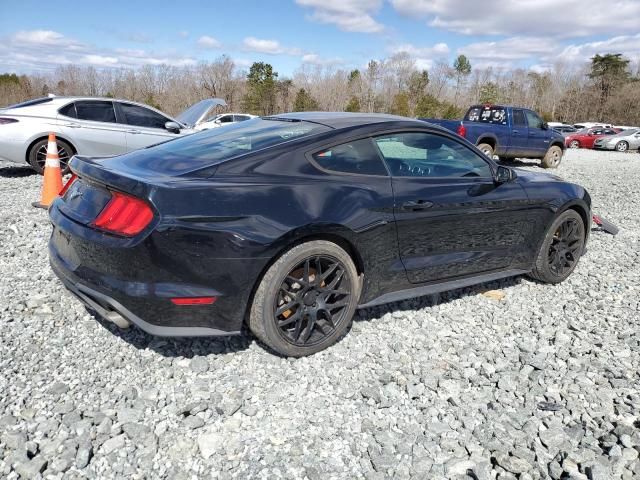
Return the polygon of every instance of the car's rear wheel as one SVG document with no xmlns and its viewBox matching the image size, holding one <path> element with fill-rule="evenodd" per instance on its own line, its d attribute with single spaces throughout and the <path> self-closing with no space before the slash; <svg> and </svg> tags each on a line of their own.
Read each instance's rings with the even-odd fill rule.
<svg viewBox="0 0 640 480">
<path fill-rule="evenodd" d="M 319 240 L 300 244 L 282 255 L 266 272 L 255 293 L 249 317 L 249 328 L 258 339 L 279 354 L 291 357 L 300 357 L 310 355 L 329 347 L 341 338 L 349 328 L 359 300 L 360 289 L 357 271 L 351 258 L 343 249 L 331 242 Z"/>
<path fill-rule="evenodd" d="M 569 144 L 569 148 L 575 149 L 580 148 L 580 142 L 577 140 L 572 140 Z"/>
<path fill-rule="evenodd" d="M 541 163 L 544 168 L 557 168 L 560 164 L 563 154 L 563 150 L 558 146 L 554 145 L 549 148 L 546 153 Z"/>
<path fill-rule="evenodd" d="M 481 143 L 477 145 L 477 148 L 483 153 L 490 158 L 492 158 L 494 153 L 494 149 L 493 148 L 490 144 L 485 143 Z"/>
<path fill-rule="evenodd" d="M 39 174 L 43 174 L 46 158 L 48 143 L 48 139 L 44 138 L 36 142 L 29 151 L 28 156 L 29 165 Z M 57 139 L 58 154 L 62 173 L 65 174 L 69 171 L 68 163 L 75 152 L 73 148 L 64 140 Z"/>
<path fill-rule="evenodd" d="M 625 152 L 628 150 L 629 146 L 629 144 L 625 141 L 621 141 L 616 144 L 615 149 L 620 152 Z"/>
<path fill-rule="evenodd" d="M 547 232 L 535 262 L 534 268 L 529 275 L 535 279 L 547 283 L 558 283 L 563 281 L 573 272 L 584 249 L 585 237 L 585 227 L 582 217 L 574 210 L 567 210 L 556 218 Z"/>
</svg>

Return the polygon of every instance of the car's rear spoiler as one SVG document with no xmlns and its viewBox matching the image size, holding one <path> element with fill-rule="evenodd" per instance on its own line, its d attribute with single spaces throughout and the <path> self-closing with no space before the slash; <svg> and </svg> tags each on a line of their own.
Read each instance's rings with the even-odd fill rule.
<svg viewBox="0 0 640 480">
<path fill-rule="evenodd" d="M 139 197 L 147 197 L 150 189 L 150 184 L 140 179 L 129 177 L 117 172 L 110 170 L 100 163 L 110 157 L 94 157 L 80 156 L 76 155 L 71 160 L 69 164 L 71 171 L 80 178 L 98 183 L 133 195 Z"/>
</svg>

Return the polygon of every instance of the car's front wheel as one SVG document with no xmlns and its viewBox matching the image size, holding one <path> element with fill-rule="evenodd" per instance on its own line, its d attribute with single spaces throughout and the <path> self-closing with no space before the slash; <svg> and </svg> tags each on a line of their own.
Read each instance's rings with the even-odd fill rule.
<svg viewBox="0 0 640 480">
<path fill-rule="evenodd" d="M 585 226 L 581 216 L 574 210 L 566 210 L 557 217 L 548 230 L 537 256 L 535 264 L 530 276 L 542 282 L 555 284 L 563 281 L 573 272 L 584 249 L 585 239 Z"/>
<path fill-rule="evenodd" d="M 291 357 L 302 357 L 321 351 L 338 341 L 349 329 L 359 300 L 360 284 L 356 268 L 350 256 L 336 244 L 321 239 L 298 245 L 281 256 L 265 273 L 255 293 L 249 316 L 249 328 L 258 339 L 279 354 Z"/>
<path fill-rule="evenodd" d="M 44 138 L 35 143 L 28 152 L 28 161 L 32 168 L 39 174 L 43 174 L 45 165 L 48 143 L 48 138 Z M 62 173 L 65 174 L 69 171 L 68 163 L 75 152 L 73 148 L 64 140 L 57 139 L 58 154 Z"/>
<path fill-rule="evenodd" d="M 580 142 L 577 140 L 572 140 L 569 144 L 569 148 L 575 149 L 580 148 Z"/>
</svg>

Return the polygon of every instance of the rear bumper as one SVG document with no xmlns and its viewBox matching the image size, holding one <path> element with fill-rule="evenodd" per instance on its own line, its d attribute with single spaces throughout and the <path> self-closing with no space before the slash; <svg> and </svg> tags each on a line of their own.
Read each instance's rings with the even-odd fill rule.
<svg viewBox="0 0 640 480">
<path fill-rule="evenodd" d="M 108 321 L 114 312 L 115 313 L 149 334 L 158 336 L 177 337 L 215 336 L 238 335 L 241 331 L 225 331 L 213 328 L 193 326 L 163 326 L 149 323 L 132 312 L 115 299 L 73 279 L 69 272 L 65 270 L 58 262 L 51 258 L 50 262 L 52 269 L 68 290 L 72 293 L 86 306 Z"/>
<path fill-rule="evenodd" d="M 52 269 L 68 289 L 85 304 L 107 319 L 116 313 L 150 334 L 164 336 L 201 336 L 232 335 L 240 333 L 252 289 L 262 264 L 254 259 L 223 259 L 209 258 L 194 248 L 190 249 L 172 242 L 168 243 L 166 254 L 160 233 L 136 245 L 117 246 L 82 237 L 88 229 L 65 217 L 58 209 L 56 199 L 49 212 L 54 227 L 49 244 L 49 256 Z M 214 304 L 192 305 L 175 305 L 171 298 L 186 298 L 190 297 L 216 297 Z"/>
<path fill-rule="evenodd" d="M 6 138 L 0 138 L 0 160 L 18 164 L 27 165 L 26 158 L 26 144 L 22 139 Z"/>
<path fill-rule="evenodd" d="M 55 262 L 51 260 L 51 265 L 52 269 L 60 279 L 67 289 L 75 295 L 82 303 L 108 321 L 113 313 L 117 314 L 151 335 L 173 337 L 182 337 L 235 335 L 241 333 L 238 331 L 225 331 L 217 329 L 205 327 L 198 327 L 162 326 L 149 323 L 133 313 L 116 300 L 79 282 L 75 282 L 57 266 Z"/>
</svg>

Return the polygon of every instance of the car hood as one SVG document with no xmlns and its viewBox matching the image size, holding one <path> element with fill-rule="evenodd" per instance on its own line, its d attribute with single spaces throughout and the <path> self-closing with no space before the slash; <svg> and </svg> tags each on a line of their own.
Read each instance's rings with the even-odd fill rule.
<svg viewBox="0 0 640 480">
<path fill-rule="evenodd" d="M 209 117 L 214 109 L 219 106 L 227 106 L 226 102 L 222 99 L 218 98 L 209 98 L 196 103 L 178 115 L 176 119 L 181 123 L 188 126 L 193 127 L 199 124 L 204 119 Z"/>
<path fill-rule="evenodd" d="M 516 173 L 518 178 L 524 183 L 543 182 L 562 182 L 565 180 L 560 177 L 556 175 L 548 173 L 539 172 L 535 172 L 530 170 L 526 170 L 521 168 L 515 168 Z"/>
</svg>

